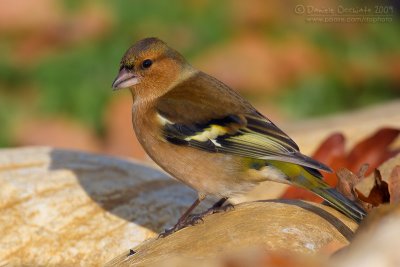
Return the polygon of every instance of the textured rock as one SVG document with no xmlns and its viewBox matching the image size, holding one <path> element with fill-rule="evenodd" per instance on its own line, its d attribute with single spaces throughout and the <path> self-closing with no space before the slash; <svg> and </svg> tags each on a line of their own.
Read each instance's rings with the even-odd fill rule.
<svg viewBox="0 0 400 267">
<path fill-rule="evenodd" d="M 110 261 L 106 266 L 168 266 L 162 264 L 176 258 L 208 259 L 225 254 L 232 255 L 250 248 L 255 247 L 275 251 L 286 251 L 291 253 L 308 254 L 316 254 L 330 244 L 339 244 L 343 246 L 348 244 L 357 226 L 354 222 L 336 211 L 326 206 L 299 201 L 261 201 L 237 205 L 234 210 L 207 216 L 202 223 L 181 230 L 165 238 L 150 240 Z"/>
<path fill-rule="evenodd" d="M 400 266 L 400 257 L 398 249 L 400 245 L 400 230 L 399 226 L 400 222 L 400 204 L 395 204 L 397 205 L 382 206 L 372 212 L 365 222 L 364 221 L 353 243 L 341 253 L 334 257 L 330 265 L 328 266 L 337 267 L 395 267 Z"/>
<path fill-rule="evenodd" d="M 21 149 L 0 149 L 0 267 L 7 263 L 13 266 L 20 265 L 93 266 L 101 265 L 113 256 L 129 248 L 137 245 L 147 238 L 153 237 L 167 226 L 173 225 L 183 210 L 188 207 L 196 196 L 193 191 L 154 169 L 134 162 L 108 157 L 76 152 L 44 148 L 25 148 Z"/>
</svg>

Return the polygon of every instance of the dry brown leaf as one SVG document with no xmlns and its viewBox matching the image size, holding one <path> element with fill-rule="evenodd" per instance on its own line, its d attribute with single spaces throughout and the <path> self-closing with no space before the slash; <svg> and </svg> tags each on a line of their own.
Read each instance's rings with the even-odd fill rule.
<svg viewBox="0 0 400 267">
<path fill-rule="evenodd" d="M 389 178 L 389 185 L 390 203 L 392 204 L 399 203 L 400 199 L 400 166 L 398 165 L 394 168 L 393 169 Z"/>
<path fill-rule="evenodd" d="M 343 194 L 343 195 L 352 200 L 355 200 L 356 198 L 354 194 L 354 187 L 358 180 L 358 177 L 346 168 L 340 168 L 336 173 L 336 174 L 338 178 L 337 190 Z"/>
<path fill-rule="evenodd" d="M 383 181 L 381 176 L 379 170 L 375 169 L 374 175 L 375 181 L 375 183 L 368 196 L 366 196 L 356 189 L 355 189 L 357 193 L 359 199 L 365 202 L 370 204 L 374 207 L 376 207 L 380 205 L 385 203 L 389 203 L 390 199 L 389 188 L 388 184 L 384 181 Z"/>
<path fill-rule="evenodd" d="M 345 139 L 344 135 L 340 133 L 334 133 L 327 138 L 318 148 L 313 155 L 313 159 L 314 158 L 324 163 L 329 166 L 334 170 L 336 170 L 344 166 L 346 162 Z M 329 184 L 334 187 L 337 183 L 336 175 L 333 173 L 324 173 L 324 180 Z"/>
<path fill-rule="evenodd" d="M 347 163 L 345 167 L 354 172 L 358 170 L 362 164 L 368 163 L 371 167 L 370 172 L 376 168 L 391 157 L 391 153 L 387 153 L 390 151 L 389 147 L 392 142 L 399 136 L 400 130 L 391 128 L 385 128 L 381 129 L 371 136 L 358 143 L 350 152 L 347 157 L 346 163 Z M 366 174 L 368 175 L 368 171 Z"/>
</svg>

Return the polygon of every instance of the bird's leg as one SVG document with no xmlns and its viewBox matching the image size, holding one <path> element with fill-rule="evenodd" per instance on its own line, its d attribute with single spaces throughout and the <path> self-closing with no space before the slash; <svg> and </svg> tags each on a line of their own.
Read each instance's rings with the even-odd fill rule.
<svg viewBox="0 0 400 267">
<path fill-rule="evenodd" d="M 203 217 L 216 213 L 222 212 L 233 209 L 235 207 L 231 204 L 230 203 L 224 206 L 223 205 L 228 199 L 228 197 L 223 197 L 215 203 L 212 207 L 205 211 L 201 213 L 190 216 L 187 221 L 192 225 L 198 223 L 199 221 L 203 221 Z"/>
<path fill-rule="evenodd" d="M 219 200 L 210 208 L 203 214 L 206 215 L 207 215 L 216 213 L 229 210 L 234 208 L 233 204 L 229 203 L 227 205 L 223 206 L 224 204 L 228 199 L 228 197 L 224 197 Z"/>
<path fill-rule="evenodd" d="M 228 199 L 228 197 L 224 197 L 220 199 L 213 205 L 213 206 L 206 211 L 201 214 L 204 216 L 216 213 L 223 211 L 225 211 L 233 208 L 233 205 L 231 204 L 230 203 L 224 206 L 223 205 Z"/>
<path fill-rule="evenodd" d="M 165 237 L 189 225 L 189 224 L 193 225 L 194 224 L 191 219 L 188 221 L 189 216 L 191 212 L 195 209 L 206 196 L 203 194 L 199 194 L 198 198 L 194 201 L 192 205 L 185 211 L 179 219 L 177 223 L 173 227 L 169 229 L 165 229 L 159 236 L 160 237 Z"/>
<path fill-rule="evenodd" d="M 228 197 L 224 197 L 222 198 L 215 203 L 209 210 L 218 210 L 222 208 L 224 203 L 228 200 Z M 234 206 L 231 204 L 227 204 L 229 205 L 225 205 L 228 206 Z"/>
</svg>

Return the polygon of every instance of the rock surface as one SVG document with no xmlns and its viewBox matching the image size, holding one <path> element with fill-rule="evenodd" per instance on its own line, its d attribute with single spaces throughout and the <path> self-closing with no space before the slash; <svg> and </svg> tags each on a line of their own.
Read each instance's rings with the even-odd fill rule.
<svg viewBox="0 0 400 267">
<path fill-rule="evenodd" d="M 399 226 L 400 220 L 400 208 L 399 204 L 382 206 L 372 212 L 371 214 L 363 224 L 357 236 L 349 247 L 332 260 L 330 267 L 395 267 L 400 266 L 400 257 L 398 249 L 400 245 L 400 230 Z"/>
<path fill-rule="evenodd" d="M 181 213 L 189 206 L 196 196 L 195 192 L 175 181 L 160 171 L 131 161 L 84 153 L 46 148 L 0 149 L 0 266 L 7 264 L 14 266 L 24 265 L 35 266 L 41 265 L 72 266 L 98 266 L 125 250 L 135 246 L 175 223 Z"/>
<path fill-rule="evenodd" d="M 157 236 L 157 233 L 176 222 L 181 213 L 188 207 L 196 196 L 195 192 L 170 178 L 158 170 L 130 161 L 86 153 L 39 147 L 37 148 L 0 149 L 0 265 L 20 266 L 24 265 L 91 266 L 100 266 L 123 251 L 141 244 L 145 240 Z M 213 247 L 219 250 L 223 240 L 233 240 L 231 247 L 239 248 L 251 244 L 264 244 L 270 248 L 290 248 L 299 252 L 314 253 L 332 242 L 338 247 L 346 245 L 356 227 L 355 223 L 328 207 L 322 207 L 325 212 L 316 206 L 301 202 L 256 202 L 248 204 L 244 204 L 229 212 L 208 216 L 203 224 L 185 229 L 167 238 L 145 243 L 140 251 L 149 248 L 156 249 L 150 244 L 157 244 L 160 252 L 170 250 L 172 244 L 178 253 L 188 247 L 194 252 L 204 246 L 205 253 L 214 253 Z M 150 260 L 155 259 L 152 249 L 146 250 Z M 199 208 L 204 209 L 211 205 L 211 201 L 206 202 Z M 190 235 L 193 239 L 193 243 L 188 243 Z M 214 243 L 217 236 L 221 243 Z"/>
<path fill-rule="evenodd" d="M 204 222 L 191 227 L 185 228 L 167 237 L 150 240 L 110 261 L 106 266 L 168 266 L 163 264 L 175 258 L 205 260 L 225 254 L 230 255 L 235 255 L 250 248 L 261 248 L 270 251 L 287 251 L 300 254 L 316 254 L 333 243 L 338 247 L 348 245 L 357 226 L 355 222 L 329 207 L 300 201 L 282 201 L 264 201 L 245 203 L 236 206 L 234 210 L 211 215 L 204 218 Z"/>
</svg>

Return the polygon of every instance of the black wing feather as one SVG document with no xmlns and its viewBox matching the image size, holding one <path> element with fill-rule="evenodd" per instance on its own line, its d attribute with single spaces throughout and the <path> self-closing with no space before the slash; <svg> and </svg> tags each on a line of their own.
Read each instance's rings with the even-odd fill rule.
<svg viewBox="0 0 400 267">
<path fill-rule="evenodd" d="M 244 116 L 234 115 L 230 115 L 222 118 L 210 120 L 208 123 L 186 125 L 177 123 L 164 125 L 164 138 L 169 142 L 178 145 L 184 145 L 214 153 L 223 153 L 252 158 L 268 160 L 276 160 L 298 164 L 309 168 L 318 169 L 330 172 L 330 168 L 319 162 L 300 153 L 297 144 L 275 125 L 267 119 L 256 114 L 249 114 Z M 214 137 L 206 138 L 202 137 L 202 141 L 196 138 L 206 131 L 211 131 L 213 127 L 221 127 L 227 131 Z M 245 117 L 245 123 L 242 121 Z"/>
</svg>

